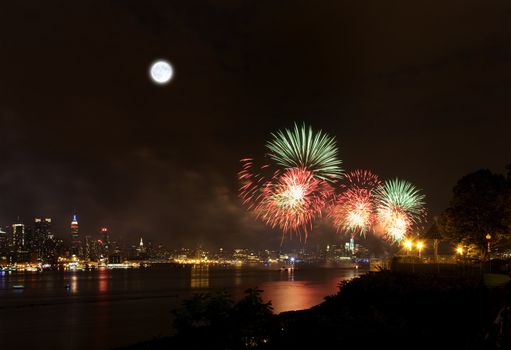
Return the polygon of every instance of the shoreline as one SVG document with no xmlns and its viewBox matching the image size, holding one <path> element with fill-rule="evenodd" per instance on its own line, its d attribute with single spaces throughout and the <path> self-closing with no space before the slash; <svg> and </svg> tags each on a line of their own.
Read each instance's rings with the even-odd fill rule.
<svg viewBox="0 0 511 350">
<path fill-rule="evenodd" d="M 327 345 L 338 344 L 335 340 L 339 338 L 338 332 L 345 334 L 347 327 L 350 331 L 349 341 L 356 345 L 358 336 L 362 339 L 373 331 L 382 338 L 375 345 L 381 346 L 397 336 L 389 319 L 382 323 L 364 310 L 377 309 L 384 313 L 390 313 L 388 317 L 400 319 L 407 325 L 398 333 L 407 338 L 415 331 L 423 332 L 412 323 L 417 322 L 445 333 L 444 329 L 426 322 L 436 320 L 441 324 L 445 322 L 436 318 L 456 321 L 452 334 L 444 334 L 449 342 L 454 341 L 450 335 L 462 333 L 469 338 L 473 337 L 473 346 L 481 346 L 493 341 L 487 337 L 493 330 L 492 326 L 496 316 L 505 303 L 509 306 L 511 291 L 509 276 L 496 274 L 477 276 L 448 276 L 388 271 L 368 273 L 341 284 L 338 294 L 331 296 L 326 296 L 324 302 L 307 309 L 281 312 L 272 316 L 286 334 L 273 334 L 269 331 L 264 341 L 257 345 L 255 349 L 271 349 L 286 346 L 299 346 L 305 343 Z M 211 335 L 204 329 L 197 328 L 189 334 L 180 333 L 117 348 L 117 350 L 167 349 L 185 344 L 195 331 Z M 214 337 L 212 349 L 220 348 L 232 340 L 220 339 Z M 331 333 L 325 333 L 321 322 L 326 322 L 330 326 L 339 325 L 338 331 Z M 445 298 L 459 301 L 463 297 L 468 302 L 460 305 L 445 303 Z M 422 319 L 410 311 L 412 305 L 425 314 Z M 495 278 L 500 281 L 494 285 L 483 284 Z M 377 295 L 381 297 L 386 296 L 389 301 L 374 299 Z M 474 313 L 466 314 L 468 306 L 473 307 Z M 389 333 L 381 332 L 380 327 L 390 328 Z M 480 349 L 468 344 L 466 349 Z M 414 295 L 421 296 L 420 300 L 412 300 Z M 373 329 L 370 325 L 375 323 L 381 326 Z M 351 315 L 346 319 L 342 315 L 347 313 Z M 438 308 L 438 302 L 446 309 Z M 392 305 L 391 299 L 399 304 Z M 458 310 L 458 316 L 451 310 Z M 411 328 L 408 335 L 405 328 Z M 366 325 L 359 328 L 355 324 Z M 363 340 L 372 344 L 370 339 Z M 322 339 L 318 334 L 324 334 Z M 402 303 L 411 305 L 398 305 Z"/>
</svg>

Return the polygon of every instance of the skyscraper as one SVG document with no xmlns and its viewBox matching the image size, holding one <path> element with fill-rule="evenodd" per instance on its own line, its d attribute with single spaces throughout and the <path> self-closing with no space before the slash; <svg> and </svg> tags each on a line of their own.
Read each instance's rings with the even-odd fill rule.
<svg viewBox="0 0 511 350">
<path fill-rule="evenodd" d="M 51 218 L 37 218 L 37 216 L 34 220 L 34 227 L 32 240 L 31 249 L 35 254 L 38 260 L 42 260 L 44 254 L 45 242 L 49 239 L 53 239 L 53 236 L 51 232 Z"/>
<path fill-rule="evenodd" d="M 37 218 L 37 216 L 34 220 L 34 232 L 33 236 L 34 241 L 32 249 L 36 252 L 37 260 L 47 264 L 54 264 L 57 258 L 56 255 L 56 243 L 54 235 L 51 228 L 52 220 L 51 218 Z"/>
<path fill-rule="evenodd" d="M 71 239 L 71 254 L 78 256 L 76 257 L 81 257 L 82 255 L 82 246 L 79 234 L 79 228 L 78 224 L 77 215 L 73 214 L 71 223 L 70 227 Z"/>
<path fill-rule="evenodd" d="M 8 241 L 8 239 L 7 232 L 2 230 L 2 228 L 0 228 L 0 262 L 5 261 L 7 260 L 8 254 L 8 249 L 10 245 Z"/>
<path fill-rule="evenodd" d="M 109 232 L 107 227 L 102 227 L 101 229 L 101 233 L 102 237 L 101 238 L 105 247 L 108 247 L 110 239 L 109 236 Z"/>
<path fill-rule="evenodd" d="M 94 241 L 90 235 L 85 235 L 84 244 L 83 255 L 84 259 L 89 260 L 94 260 L 95 258 L 93 253 L 94 253 L 93 244 L 94 246 Z"/>
<path fill-rule="evenodd" d="M 28 254 L 27 243 L 25 233 L 25 226 L 18 217 L 18 222 L 13 224 L 12 225 L 12 232 L 11 255 L 11 260 L 15 262 L 24 262 L 29 260 Z"/>
<path fill-rule="evenodd" d="M 19 222 L 18 223 L 12 224 L 12 246 L 16 248 L 16 250 L 25 246 L 25 226 L 23 223 Z"/>
</svg>

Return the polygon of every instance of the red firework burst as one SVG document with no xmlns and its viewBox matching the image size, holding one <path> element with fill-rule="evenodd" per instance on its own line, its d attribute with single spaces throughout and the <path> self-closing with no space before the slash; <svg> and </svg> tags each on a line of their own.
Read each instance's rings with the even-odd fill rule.
<svg viewBox="0 0 511 350">
<path fill-rule="evenodd" d="M 381 183 L 378 176 L 367 170 L 355 170 L 345 175 L 346 182 L 341 185 L 342 192 L 338 195 L 336 200 L 329 213 L 333 219 L 334 224 L 338 231 L 348 232 L 352 234 L 364 234 L 372 229 L 375 222 L 375 191 Z"/>
<path fill-rule="evenodd" d="M 242 165 L 242 169 L 238 174 L 238 178 L 241 184 L 239 190 L 239 194 L 243 204 L 247 206 L 248 209 L 253 209 L 258 206 L 258 205 L 262 199 L 262 189 L 277 177 L 279 173 L 278 171 L 271 172 L 269 164 L 266 164 L 255 166 L 253 158 L 245 158 L 240 161 Z"/>
<path fill-rule="evenodd" d="M 400 241 L 404 238 L 412 225 L 412 222 L 407 214 L 398 208 L 396 207 L 394 208 L 379 208 L 377 216 L 378 224 L 383 237 L 392 242 Z"/>
<path fill-rule="evenodd" d="M 262 187 L 254 210 L 257 216 L 272 227 L 280 227 L 284 233 L 291 232 L 296 233 L 300 238 L 302 231 L 305 235 L 305 241 L 315 218 L 320 217 L 323 209 L 331 199 L 333 195 L 333 188 L 324 180 L 316 178 L 312 172 L 302 168 L 291 168 L 284 171 L 281 176 L 276 176 L 274 180 L 266 182 Z"/>
</svg>

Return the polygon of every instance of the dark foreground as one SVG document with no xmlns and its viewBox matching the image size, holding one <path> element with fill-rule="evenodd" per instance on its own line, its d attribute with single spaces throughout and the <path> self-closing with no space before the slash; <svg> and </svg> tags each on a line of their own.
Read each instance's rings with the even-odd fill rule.
<svg viewBox="0 0 511 350">
<path fill-rule="evenodd" d="M 262 302 L 258 289 L 248 290 L 244 298 L 234 304 L 227 294 L 201 294 L 184 302 L 181 308 L 176 310 L 174 327 L 177 331 L 175 335 L 135 345 L 124 349 L 178 349 L 189 348 L 220 349 L 316 349 L 330 347 L 347 349 L 511 349 L 511 329 L 509 311 L 511 292 L 509 284 L 499 287 L 486 287 L 481 276 L 457 277 L 383 271 L 368 274 L 354 280 L 343 282 L 339 292 L 335 295 L 327 298 L 322 304 L 307 310 L 273 314 L 270 304 Z"/>
</svg>

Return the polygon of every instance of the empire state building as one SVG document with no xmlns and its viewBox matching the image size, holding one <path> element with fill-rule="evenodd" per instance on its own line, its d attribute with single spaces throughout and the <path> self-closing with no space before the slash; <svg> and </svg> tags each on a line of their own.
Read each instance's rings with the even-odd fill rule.
<svg viewBox="0 0 511 350">
<path fill-rule="evenodd" d="M 81 257 L 82 255 L 82 246 L 81 241 L 79 235 L 79 228 L 78 224 L 77 215 L 73 214 L 71 223 L 70 227 L 71 237 L 71 253 L 77 256 L 77 257 Z"/>
</svg>

